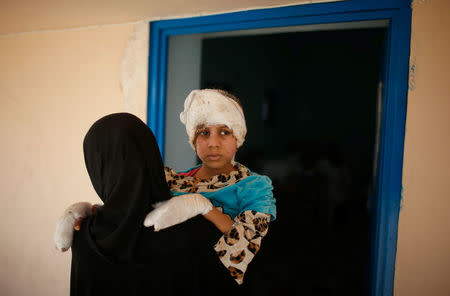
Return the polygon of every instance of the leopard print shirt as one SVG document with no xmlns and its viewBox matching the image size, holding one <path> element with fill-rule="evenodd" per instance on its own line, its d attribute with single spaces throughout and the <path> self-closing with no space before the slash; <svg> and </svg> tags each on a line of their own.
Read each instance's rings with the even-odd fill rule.
<svg viewBox="0 0 450 296">
<path fill-rule="evenodd" d="M 240 164 L 236 164 L 235 169 L 228 174 L 220 174 L 207 179 L 202 179 L 191 176 L 186 175 L 177 173 L 172 169 L 168 167 L 165 167 L 165 173 L 166 181 L 170 189 L 171 190 L 180 192 L 191 193 L 211 192 L 225 187 L 231 185 L 235 184 L 241 180 L 251 175 L 251 172 L 246 168 Z"/>
<path fill-rule="evenodd" d="M 231 275 L 239 285 L 243 283 L 244 274 L 248 266 L 260 248 L 262 239 L 267 233 L 270 219 L 270 215 L 254 211 L 244 211 L 234 219 L 235 223 L 230 231 L 222 236 L 216 244 L 214 248 L 221 261 L 229 271 Z"/>
<path fill-rule="evenodd" d="M 267 233 L 271 215 L 254 211 L 244 211 L 234 218 L 234 223 L 230 231 L 221 237 L 214 247 L 214 249 L 223 265 L 229 270 L 230 274 L 239 285 L 243 283 L 244 275 L 248 266 L 260 248 L 262 239 Z M 191 193 L 197 193 L 214 191 L 227 186 L 235 184 L 241 180 L 251 175 L 250 171 L 242 165 L 237 164 L 234 171 L 228 174 L 221 174 L 208 179 L 201 179 L 183 174 L 178 174 L 171 168 L 165 167 L 166 182 L 171 190 L 180 192 Z"/>
</svg>

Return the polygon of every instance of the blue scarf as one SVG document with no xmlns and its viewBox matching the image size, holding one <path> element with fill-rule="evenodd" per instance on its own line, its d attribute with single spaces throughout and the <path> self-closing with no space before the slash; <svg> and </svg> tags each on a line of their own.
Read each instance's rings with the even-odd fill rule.
<svg viewBox="0 0 450 296">
<path fill-rule="evenodd" d="M 224 213 L 228 215 L 233 219 L 242 212 L 250 210 L 271 215 L 271 221 L 276 220 L 276 202 L 273 196 L 273 187 L 270 178 L 266 176 L 257 174 L 252 172 L 252 175 L 245 178 L 236 183 L 214 191 L 204 192 L 198 192 L 211 201 L 215 207 L 221 207 Z M 173 196 L 188 194 L 187 192 L 170 191 Z M 182 172 L 187 172 L 197 167 L 195 167 Z"/>
</svg>

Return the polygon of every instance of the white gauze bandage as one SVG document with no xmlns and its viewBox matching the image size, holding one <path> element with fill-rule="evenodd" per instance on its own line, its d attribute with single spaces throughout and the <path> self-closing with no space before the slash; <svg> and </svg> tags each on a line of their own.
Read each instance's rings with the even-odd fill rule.
<svg viewBox="0 0 450 296">
<path fill-rule="evenodd" d="M 232 130 L 237 142 L 237 148 L 239 148 L 244 142 L 247 131 L 245 119 L 243 111 L 239 104 L 232 99 L 213 89 L 204 89 L 200 90 L 193 90 L 187 97 L 184 103 L 184 111 L 180 113 L 180 119 L 183 124 L 185 124 L 191 147 L 195 150 L 195 146 L 194 142 L 196 134 L 196 130 L 199 125 L 216 125 L 221 124 L 225 125 Z"/>
</svg>

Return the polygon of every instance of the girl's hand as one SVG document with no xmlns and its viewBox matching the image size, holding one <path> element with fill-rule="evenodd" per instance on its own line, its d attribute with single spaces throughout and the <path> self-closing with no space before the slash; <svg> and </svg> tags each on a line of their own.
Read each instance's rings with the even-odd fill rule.
<svg viewBox="0 0 450 296">
<path fill-rule="evenodd" d="M 229 232 L 232 228 L 234 221 L 227 215 L 222 213 L 221 208 L 213 208 L 211 211 L 204 215 L 204 217 L 215 225 L 221 232 L 225 234 Z"/>
<path fill-rule="evenodd" d="M 154 205 L 154 210 L 147 215 L 144 221 L 144 226 L 148 227 L 153 226 L 155 231 L 161 230 L 183 222 L 200 214 L 205 215 L 213 209 L 213 206 L 211 202 L 200 194 L 186 194 L 179 196 L 173 197 L 169 200 Z"/>
<path fill-rule="evenodd" d="M 81 229 L 81 225 L 85 217 L 81 217 L 76 219 L 74 225 L 74 229 L 75 231 L 79 231 Z M 94 204 L 91 209 L 92 215 L 94 215 L 100 207 L 102 205 Z"/>
<path fill-rule="evenodd" d="M 80 202 L 74 204 L 67 208 L 62 216 L 58 221 L 54 237 L 55 246 L 58 251 L 65 252 L 71 247 L 73 238 L 73 230 L 79 230 L 83 219 L 92 214 L 96 212 L 99 206 L 97 205 L 92 206 L 89 202 Z"/>
</svg>

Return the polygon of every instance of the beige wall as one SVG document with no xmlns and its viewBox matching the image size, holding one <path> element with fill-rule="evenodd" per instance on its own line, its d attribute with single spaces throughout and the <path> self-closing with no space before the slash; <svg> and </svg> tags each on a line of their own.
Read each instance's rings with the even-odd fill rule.
<svg viewBox="0 0 450 296">
<path fill-rule="evenodd" d="M 142 20 L 183 15 L 194 15 L 311 1 L 275 1 L 253 0 L 225 1 L 192 1 L 199 6 L 180 1 L 172 1 L 174 5 L 156 1 L 127 1 L 127 9 L 120 10 L 120 1 L 107 1 L 112 5 L 107 9 L 103 7 L 80 10 L 70 0 L 65 8 L 61 1 L 45 0 L 40 5 L 51 4 L 50 9 L 35 7 L 44 17 L 29 17 L 33 7 L 23 12 L 18 1 L 17 6 L 7 7 L 15 11 L 16 18 L 1 18 L 0 53 L 0 156 L 0 197 L 2 213 L 0 253 L 0 295 L 68 295 L 70 254 L 58 254 L 52 244 L 55 223 L 63 209 L 72 202 L 81 200 L 98 201 L 85 171 L 81 146 L 83 137 L 90 125 L 103 114 L 128 110 L 145 120 L 146 83 L 146 49 L 136 40 L 136 36 L 146 36 L 145 25 L 132 23 Z M 445 14 L 450 8 L 447 0 L 427 0 L 415 3 L 413 22 L 415 75 L 415 89 L 409 92 L 404 177 L 404 199 L 400 219 L 399 239 L 395 288 L 396 295 L 444 295 L 444 291 L 449 291 L 449 219 L 445 216 L 450 207 L 449 199 L 450 193 L 449 177 L 450 157 L 446 152 L 450 150 L 448 127 L 450 123 L 446 113 L 450 111 L 449 100 L 449 21 Z M 75 10 L 70 19 L 62 14 Z M 21 31 L 30 31 L 24 34 L 10 34 Z M 63 28 L 81 27 L 72 31 Z M 106 26 L 89 26 L 118 23 Z"/>
<path fill-rule="evenodd" d="M 1 162 L 0 193 L 2 213 L 0 253 L 0 295 L 67 295 L 70 260 L 70 254 L 58 254 L 52 245 L 55 223 L 65 206 L 77 200 L 98 201 L 85 171 L 82 150 L 82 140 L 90 125 L 102 115 L 113 112 L 124 111 L 125 105 L 119 82 L 121 61 L 127 39 L 133 29 L 131 25 L 116 27 L 68 32 L 38 33 L 9 38 L 0 38 L 0 93 L 1 97 L 0 120 L 0 136 L 2 140 L 0 147 Z"/>
<path fill-rule="evenodd" d="M 411 77 L 412 90 L 409 91 L 408 100 L 403 179 L 404 188 L 402 209 L 400 214 L 397 259 L 395 281 L 395 295 L 417 296 L 421 295 L 445 296 L 450 295 L 450 126 L 450 17 L 450 1 L 446 0 L 415 1 L 413 7 L 411 66 L 415 65 L 415 73 Z"/>
</svg>

